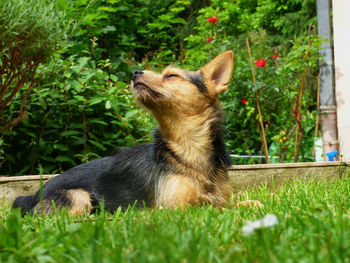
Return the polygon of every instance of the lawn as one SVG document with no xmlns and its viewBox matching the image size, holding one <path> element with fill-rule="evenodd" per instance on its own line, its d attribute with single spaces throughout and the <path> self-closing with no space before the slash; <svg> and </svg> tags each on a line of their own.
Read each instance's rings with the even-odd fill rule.
<svg viewBox="0 0 350 263">
<path fill-rule="evenodd" d="M 113 215 L 106 213 L 80 218 L 69 217 L 65 214 L 49 217 L 20 216 L 19 211 L 12 211 L 7 207 L 0 207 L 0 262 L 350 262 L 350 177 L 345 176 L 332 182 L 298 179 L 276 189 L 265 187 L 244 191 L 234 197 L 237 202 L 249 199 L 261 200 L 265 207 L 261 209 L 247 208 L 242 207 L 221 209 L 208 206 L 202 207 L 192 207 L 183 210 L 153 209 L 130 209 L 125 212 L 118 212 Z M 267 214 L 275 214 L 279 222 L 275 226 L 258 229 L 250 235 L 245 235 L 241 228 L 249 222 L 262 218 Z"/>
</svg>

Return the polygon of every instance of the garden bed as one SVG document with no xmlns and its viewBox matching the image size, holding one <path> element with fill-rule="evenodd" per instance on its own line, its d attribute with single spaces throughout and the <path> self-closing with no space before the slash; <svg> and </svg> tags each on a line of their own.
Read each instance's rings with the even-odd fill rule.
<svg viewBox="0 0 350 263">
<path fill-rule="evenodd" d="M 320 163 L 295 163 L 273 164 L 240 165 L 230 166 L 229 175 L 231 179 L 234 191 L 236 192 L 261 185 L 266 184 L 269 186 L 278 186 L 293 178 L 315 178 L 319 180 L 323 179 L 328 180 L 333 180 L 340 177 L 349 172 L 349 162 L 324 162 Z M 16 196 L 21 195 L 33 194 L 40 187 L 40 179 L 44 182 L 58 175 L 31 175 L 29 176 L 0 177 L 0 196 L 4 202 L 12 202 Z"/>
</svg>

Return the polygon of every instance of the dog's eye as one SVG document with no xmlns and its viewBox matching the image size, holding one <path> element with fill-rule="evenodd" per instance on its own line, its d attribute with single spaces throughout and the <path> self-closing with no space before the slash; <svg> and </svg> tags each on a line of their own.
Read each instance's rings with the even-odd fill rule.
<svg viewBox="0 0 350 263">
<path fill-rule="evenodd" d="M 175 74 L 167 74 L 162 78 L 166 79 L 175 78 L 179 77 L 179 75 Z"/>
</svg>

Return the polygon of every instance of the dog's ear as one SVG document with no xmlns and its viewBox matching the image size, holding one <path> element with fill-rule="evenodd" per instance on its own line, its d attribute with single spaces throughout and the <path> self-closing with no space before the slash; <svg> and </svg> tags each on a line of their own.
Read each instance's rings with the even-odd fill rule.
<svg viewBox="0 0 350 263">
<path fill-rule="evenodd" d="M 226 90 L 229 82 L 231 78 L 233 69 L 233 51 L 226 51 L 215 58 L 202 68 L 200 71 L 206 82 L 207 86 L 213 93 L 218 94 Z"/>
</svg>

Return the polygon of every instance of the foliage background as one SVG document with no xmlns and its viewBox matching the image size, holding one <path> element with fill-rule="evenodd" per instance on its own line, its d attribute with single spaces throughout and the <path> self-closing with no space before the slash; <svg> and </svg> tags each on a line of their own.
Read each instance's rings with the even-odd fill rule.
<svg viewBox="0 0 350 263">
<path fill-rule="evenodd" d="M 175 1 L 137 0 L 55 0 L 55 9 L 65 14 L 64 24 L 70 27 L 47 62 L 40 65 L 35 76 L 39 81 L 29 96 L 26 106 L 28 116 L 21 123 L 2 133 L 0 141 L 0 173 L 13 175 L 60 172 L 82 162 L 113 153 L 116 148 L 129 146 L 151 140 L 151 131 L 156 125 L 154 120 L 137 106 L 128 87 L 130 73 L 138 68 L 150 68 L 158 71 L 170 63 L 196 70 L 221 52 L 229 49 L 233 50 L 235 67 L 230 88 L 221 97 L 226 115 L 225 121 L 227 145 L 232 154 L 262 155 L 261 139 L 258 127 L 258 114 L 256 108 L 255 91 L 258 90 L 270 153 L 282 161 L 293 161 L 297 117 L 300 113 L 300 147 L 297 161 L 309 161 L 312 153 L 316 114 L 317 80 L 318 69 L 317 65 L 319 41 L 316 35 L 316 0 L 310 0 L 215 0 L 211 1 L 179 0 Z M 258 85 L 253 84 L 247 49 L 244 41 L 249 38 L 254 61 L 266 58 L 266 67 L 254 67 Z M 21 97 L 26 91 L 26 85 L 6 109 L 3 115 L 8 116 L 14 115 L 21 102 Z M 303 88 L 301 109 L 298 113 L 298 98 L 302 81 Z M 263 159 L 247 158 L 245 162 L 264 162 Z M 217 22 L 209 22 L 207 18 L 214 18 Z M 23 1 L 18 1 L 17 5 L 24 5 Z"/>
</svg>

